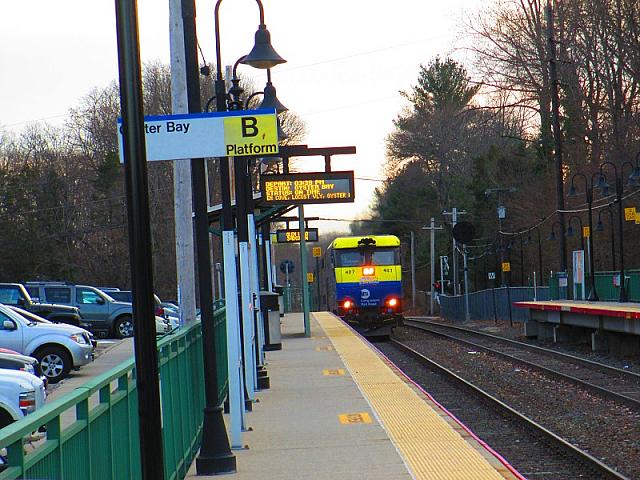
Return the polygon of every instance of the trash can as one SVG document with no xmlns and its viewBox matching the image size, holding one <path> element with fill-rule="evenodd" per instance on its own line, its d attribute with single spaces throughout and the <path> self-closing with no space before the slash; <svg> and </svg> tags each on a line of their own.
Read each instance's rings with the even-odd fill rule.
<svg viewBox="0 0 640 480">
<path fill-rule="evenodd" d="M 280 285 L 273 285 L 274 292 L 275 291 L 278 295 L 278 303 L 280 316 L 283 317 L 285 313 L 284 302 L 284 286 Z"/>
<path fill-rule="evenodd" d="M 262 313 L 265 337 L 263 350 L 267 351 L 282 350 L 281 338 L 279 296 L 277 293 L 266 291 L 260 291 L 260 305 Z"/>
</svg>

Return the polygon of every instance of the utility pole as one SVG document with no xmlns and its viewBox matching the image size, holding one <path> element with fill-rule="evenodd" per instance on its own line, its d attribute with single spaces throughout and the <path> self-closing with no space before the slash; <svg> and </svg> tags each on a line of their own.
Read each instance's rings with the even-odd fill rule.
<svg viewBox="0 0 640 480">
<path fill-rule="evenodd" d="M 516 187 L 498 187 L 496 188 L 492 188 L 485 190 L 485 196 L 488 197 L 493 193 L 497 194 L 497 205 L 498 227 L 498 234 L 500 257 L 500 281 L 502 286 L 506 285 L 505 274 L 503 269 L 504 259 L 504 248 L 502 240 L 502 221 L 506 216 L 506 210 L 502 202 L 504 193 L 512 193 L 516 191 Z"/>
<path fill-rule="evenodd" d="M 564 183 L 561 129 L 560 125 L 558 84 L 557 69 L 556 48 L 554 36 L 554 22 L 553 11 L 551 0 L 547 0 L 547 45 L 549 57 L 549 71 L 550 89 L 552 108 L 552 116 L 554 147 L 554 154 L 556 170 L 556 203 L 561 231 L 565 233 L 564 200 Z M 563 234 L 560 239 L 560 271 L 567 272 L 567 248 L 565 235 Z"/>
<path fill-rule="evenodd" d="M 423 230 L 430 230 L 430 311 L 430 315 L 434 316 L 434 297 L 435 293 L 434 289 L 435 277 L 435 231 L 444 229 L 442 226 L 436 227 L 434 217 L 431 217 L 429 227 L 422 227 Z"/>
<path fill-rule="evenodd" d="M 455 239 L 452 234 L 452 239 L 453 275 L 453 294 L 454 296 L 459 294 L 458 279 L 457 256 L 457 245 Z M 464 211 L 460 211 L 454 206 L 451 211 L 452 212 L 443 211 L 442 215 L 451 215 L 452 219 L 452 231 L 457 223 L 457 219 L 458 215 L 464 215 L 468 212 Z"/>
<path fill-rule="evenodd" d="M 192 218 L 192 199 L 191 162 L 187 160 L 173 161 L 174 183 L 174 205 L 176 262 L 180 324 L 195 321 L 196 313 L 194 245 Z M 171 0 L 169 5 L 170 21 L 171 97 L 173 114 L 183 114 L 188 112 L 184 39 L 181 0 Z"/>
</svg>

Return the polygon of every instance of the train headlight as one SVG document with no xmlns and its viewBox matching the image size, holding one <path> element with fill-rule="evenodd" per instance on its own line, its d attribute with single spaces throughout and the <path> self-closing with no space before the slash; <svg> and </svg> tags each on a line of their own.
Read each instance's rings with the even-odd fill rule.
<svg viewBox="0 0 640 480">
<path fill-rule="evenodd" d="M 343 303 L 343 308 L 345 309 L 349 309 L 353 306 L 353 302 L 352 302 L 349 300 L 345 300 Z"/>
<path fill-rule="evenodd" d="M 363 269 L 362 271 L 364 276 L 371 276 L 375 274 L 375 267 L 371 266 L 367 267 L 363 267 Z"/>
<path fill-rule="evenodd" d="M 390 298 L 392 299 L 388 300 L 388 306 L 392 307 L 396 307 L 398 304 L 398 299 L 396 298 Z"/>
</svg>

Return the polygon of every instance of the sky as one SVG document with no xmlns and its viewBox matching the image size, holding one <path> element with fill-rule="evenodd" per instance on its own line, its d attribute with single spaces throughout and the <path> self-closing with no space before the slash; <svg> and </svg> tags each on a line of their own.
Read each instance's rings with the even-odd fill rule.
<svg viewBox="0 0 640 480">
<path fill-rule="evenodd" d="M 265 19 L 275 49 L 288 62 L 272 69 L 272 79 L 280 101 L 305 122 L 308 131 L 304 143 L 312 147 L 356 146 L 358 154 L 333 157 L 333 170 L 356 170 L 356 201 L 352 204 L 305 207 L 306 216 L 349 219 L 366 217 L 378 182 L 364 179 L 381 179 L 385 155 L 385 138 L 393 130 L 393 121 L 406 103 L 398 92 L 410 89 L 417 79 L 420 64 L 426 64 L 437 55 L 450 56 L 466 63 L 465 53 L 458 48 L 462 22 L 484 5 L 482 0 L 396 0 L 392 2 L 377 0 L 263 0 Z M 66 113 L 94 88 L 103 88 L 118 76 L 114 0 L 22 0 L 1 2 L 0 15 L 4 20 L 0 35 L 0 129 L 18 132 L 32 121 L 45 121 L 56 125 L 64 122 Z M 254 35 L 259 23 L 259 9 L 253 0 L 224 0 L 220 6 L 221 55 L 223 64 L 231 65 L 252 48 Z M 169 62 L 168 0 L 138 0 L 141 60 Z M 206 62 L 215 63 L 214 12 L 215 0 L 196 0 L 198 37 Z M 266 72 L 240 65 L 240 71 L 259 87 L 266 83 Z M 323 170 L 323 159 L 307 158 L 298 163 L 301 171 Z M 348 223 L 322 223 L 326 230 L 348 229 Z"/>
</svg>

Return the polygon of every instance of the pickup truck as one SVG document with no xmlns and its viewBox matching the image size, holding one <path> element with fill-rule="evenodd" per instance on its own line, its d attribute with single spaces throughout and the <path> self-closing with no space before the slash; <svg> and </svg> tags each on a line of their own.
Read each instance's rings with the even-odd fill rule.
<svg viewBox="0 0 640 480">
<path fill-rule="evenodd" d="M 26 288 L 21 283 L 0 283 L 0 303 L 13 306 L 19 307 L 53 322 L 58 323 L 64 323 L 79 326 L 83 326 L 81 316 L 78 308 L 72 306 L 50 303 L 41 303 L 35 302 L 29 294 Z"/>
<path fill-rule="evenodd" d="M 43 381 L 39 378 L 29 373 L 17 370 L 0 369 L 0 429 L 22 418 L 28 414 L 33 412 L 44 405 L 46 397 L 45 389 Z"/>
<path fill-rule="evenodd" d="M 45 281 L 35 282 L 25 282 L 24 285 L 32 297 L 44 301 L 73 306 L 79 308 L 83 323 L 87 324 L 88 329 L 103 337 L 110 335 L 120 338 L 132 336 L 134 332 L 132 304 L 115 300 L 106 292 L 92 286 L 80 285 L 64 282 Z M 163 334 L 171 331 L 171 325 L 166 319 L 156 316 L 156 334 Z"/>
</svg>

